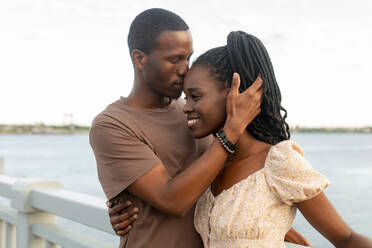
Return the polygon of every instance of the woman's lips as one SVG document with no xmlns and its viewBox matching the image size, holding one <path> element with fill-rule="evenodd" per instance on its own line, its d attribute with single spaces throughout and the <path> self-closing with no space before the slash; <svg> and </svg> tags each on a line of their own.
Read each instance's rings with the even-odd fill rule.
<svg viewBox="0 0 372 248">
<path fill-rule="evenodd" d="M 187 122 L 188 128 L 191 128 L 201 120 L 197 119 L 189 119 Z"/>
</svg>

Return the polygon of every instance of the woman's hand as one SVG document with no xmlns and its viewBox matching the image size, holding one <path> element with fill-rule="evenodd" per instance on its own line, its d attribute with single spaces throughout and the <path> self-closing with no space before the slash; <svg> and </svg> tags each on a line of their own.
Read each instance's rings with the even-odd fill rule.
<svg viewBox="0 0 372 248">
<path fill-rule="evenodd" d="M 117 203 L 114 207 L 112 202 L 108 201 L 107 200 L 107 205 L 109 213 L 110 221 L 111 224 L 113 229 L 117 235 L 122 236 L 126 235 L 132 228 L 132 223 L 136 220 L 138 219 L 138 213 L 139 209 L 136 207 L 129 209 L 130 204 L 132 202 L 128 201 L 125 203 Z"/>
<path fill-rule="evenodd" d="M 311 247 L 311 245 L 309 241 L 299 233 L 295 230 L 292 227 L 287 233 L 285 236 L 285 241 L 296 244 L 304 246 L 308 246 Z"/>
<path fill-rule="evenodd" d="M 226 122 L 224 128 L 223 128 L 228 138 L 232 143 L 236 143 L 241 135 L 245 130 L 248 125 L 261 111 L 260 107 L 262 99 L 262 80 L 260 74 L 254 83 L 247 89 L 243 93 L 239 94 L 240 78 L 238 73 L 234 73 L 231 88 L 229 93 L 227 97 L 226 108 L 227 117 Z"/>
</svg>

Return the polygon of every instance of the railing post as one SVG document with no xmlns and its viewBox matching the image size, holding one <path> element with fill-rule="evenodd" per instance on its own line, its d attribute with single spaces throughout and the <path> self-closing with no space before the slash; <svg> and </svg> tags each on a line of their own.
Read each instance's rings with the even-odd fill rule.
<svg viewBox="0 0 372 248">
<path fill-rule="evenodd" d="M 6 225 L 5 221 L 1 220 L 0 221 L 0 248 L 5 248 L 5 242 L 6 238 L 5 233 L 5 225 Z"/>
<path fill-rule="evenodd" d="M 3 174 L 4 172 L 4 158 L 2 157 L 0 157 L 0 174 Z"/>
<path fill-rule="evenodd" d="M 42 239 L 32 234 L 31 229 L 31 225 L 36 223 L 41 224 L 56 224 L 56 216 L 50 213 L 41 211 L 32 207 L 30 201 L 30 194 L 33 189 L 40 188 L 63 188 L 59 183 L 52 181 L 44 181 L 32 179 L 19 179 L 13 184 L 12 189 L 11 206 L 18 211 L 18 218 L 16 232 L 16 248 L 36 248 L 45 247 L 45 240 Z"/>
</svg>

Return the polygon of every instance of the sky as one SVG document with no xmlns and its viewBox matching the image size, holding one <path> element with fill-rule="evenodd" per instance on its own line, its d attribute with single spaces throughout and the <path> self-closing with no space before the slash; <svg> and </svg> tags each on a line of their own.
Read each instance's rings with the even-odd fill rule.
<svg viewBox="0 0 372 248">
<path fill-rule="evenodd" d="M 288 111 L 288 122 L 290 126 L 372 126 L 372 0 L 252 0 L 212 1 L 140 0 L 134 1 L 112 0 L 0 0 L 0 124 L 20 124 L 31 123 L 62 124 L 72 121 L 77 124 L 90 125 L 92 119 L 110 103 L 129 94 L 133 81 L 133 74 L 126 39 L 130 24 L 136 15 L 148 8 L 161 7 L 179 14 L 189 24 L 193 37 L 195 51 L 192 60 L 208 49 L 226 44 L 226 37 L 230 31 L 241 30 L 252 34 L 261 39 L 269 52 L 282 94 L 282 104 Z"/>
</svg>

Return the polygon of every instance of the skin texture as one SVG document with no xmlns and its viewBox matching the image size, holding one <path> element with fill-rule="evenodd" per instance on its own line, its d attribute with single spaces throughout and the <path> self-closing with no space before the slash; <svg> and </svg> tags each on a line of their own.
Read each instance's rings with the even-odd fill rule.
<svg viewBox="0 0 372 248">
<path fill-rule="evenodd" d="M 192 38 L 189 31 L 165 31 L 158 38 L 157 46 L 148 54 L 136 49 L 132 50 L 132 60 L 135 70 L 135 77 L 133 87 L 128 99 L 128 104 L 134 107 L 146 109 L 161 108 L 169 104 L 169 98 L 177 98 L 181 96 L 184 78 L 188 70 L 189 60 L 193 52 L 192 42 Z"/>
<path fill-rule="evenodd" d="M 199 70 L 200 66 L 194 66 L 187 75 L 185 81 L 185 85 L 187 85 L 184 90 L 187 101 L 183 111 L 187 116 L 188 126 L 193 136 L 197 138 L 205 137 L 211 133 L 215 133 L 224 125 L 226 118 L 226 111 L 220 111 L 220 109 L 226 109 L 226 98 L 230 88 L 221 89 L 217 87 L 219 83 L 215 79 L 211 78 L 209 69 Z M 217 122 L 219 125 L 215 126 Z M 208 91 L 204 90 L 208 88 Z"/>
<path fill-rule="evenodd" d="M 225 90 L 220 87 L 221 83 L 216 81 L 210 74 L 210 70 L 204 66 L 195 66 L 187 76 L 184 87 L 187 98 L 187 102 L 185 106 L 185 112 L 188 117 L 200 116 L 200 123 L 206 125 L 199 125 L 197 123 L 191 127 L 194 137 L 202 137 L 211 133 L 218 127 L 222 125 L 223 119 L 209 117 L 209 113 L 222 112 L 226 111 L 222 103 L 226 97 Z M 311 225 L 315 228 L 326 238 L 337 247 L 372 247 L 372 241 L 365 237 L 354 232 L 341 218 L 323 193 L 320 194 L 306 201 L 296 204 L 298 208 Z M 240 138 L 234 155 L 229 156 L 226 166 L 222 170 L 212 184 L 211 189 L 213 194 L 216 196 L 248 176 L 263 168 L 265 161 L 271 145 L 255 139 L 246 131 Z M 303 155 L 301 150 L 295 146 L 293 148 Z M 294 240 L 298 239 L 295 233 L 291 233 Z M 210 98 L 221 98 L 221 101 Z M 203 119 L 210 118 L 210 121 Z M 286 238 L 291 240 L 292 238 Z"/>
<path fill-rule="evenodd" d="M 117 235 L 122 236 L 126 234 L 130 231 L 132 227 L 132 223 L 133 223 L 138 219 L 138 215 L 139 209 L 136 207 L 130 208 L 132 203 L 129 200 L 125 203 L 121 203 L 114 206 L 113 202 L 108 201 L 107 204 L 108 209 L 109 207 L 109 215 L 111 224 Z"/>
<path fill-rule="evenodd" d="M 359 248 L 372 248 L 372 240 L 364 236 L 354 232 L 344 221 L 339 215 L 327 198 L 324 193 L 320 193 L 320 194 L 313 198 L 301 203 L 298 203 L 297 206 L 303 215 L 315 229 L 316 229 L 336 247 Z"/>
</svg>

